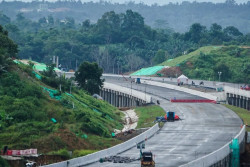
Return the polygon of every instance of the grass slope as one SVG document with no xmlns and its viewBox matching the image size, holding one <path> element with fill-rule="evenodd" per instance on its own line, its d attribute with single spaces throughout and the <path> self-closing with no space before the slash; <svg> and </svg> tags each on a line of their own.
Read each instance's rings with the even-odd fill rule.
<svg viewBox="0 0 250 167">
<path fill-rule="evenodd" d="M 206 47 L 202 47 L 188 54 L 180 56 L 176 58 L 171 60 L 171 61 L 166 60 L 166 61 L 160 64 L 161 65 L 169 66 L 171 67 L 178 66 L 184 62 L 185 62 L 191 58 L 196 56 L 200 54 L 200 52 L 204 52 L 202 53 L 207 54 L 214 50 L 217 50 L 222 47 L 218 46 L 204 46 Z"/>
<path fill-rule="evenodd" d="M 135 111 L 139 118 L 138 123 L 136 128 L 144 128 L 153 126 L 154 124 L 153 122 L 157 116 L 163 116 L 165 115 L 165 111 L 159 106 L 147 106 L 143 107 L 139 107 L 135 109 Z"/>
<path fill-rule="evenodd" d="M 186 55 L 181 56 L 176 58 L 171 61 L 165 61 L 160 65 L 175 66 L 179 66 L 182 73 L 188 77 L 193 79 L 212 80 L 219 80 L 218 71 L 222 71 L 221 77 L 221 81 L 231 82 L 246 83 L 250 83 L 250 47 L 242 46 L 206 46 L 199 49 Z"/>
<path fill-rule="evenodd" d="M 43 90 L 42 86 L 52 89 L 52 88 L 46 85 L 39 80 L 35 78 L 31 68 L 23 65 L 12 65 L 12 70 L 5 74 L 1 75 L 0 80 L 0 147 L 8 145 L 9 149 L 18 149 L 37 148 L 39 153 L 46 153 L 59 150 L 79 150 L 83 149 L 92 150 L 100 150 L 121 143 L 121 141 L 111 138 L 111 132 L 115 129 L 122 129 L 122 122 L 120 112 L 114 107 L 103 101 L 98 100 L 87 94 L 83 91 L 75 89 L 74 93 L 71 95 L 64 93 L 61 94 L 61 100 L 52 99 L 47 92 Z M 50 118 L 54 118 L 57 122 L 54 124 Z M 81 152 L 80 151 L 79 155 L 86 154 Z"/>
<path fill-rule="evenodd" d="M 250 112 L 248 110 L 234 106 L 230 105 L 225 105 L 226 107 L 233 111 L 243 120 L 244 124 L 249 125 L 250 123 Z M 250 127 L 246 127 L 246 131 L 250 132 Z"/>
</svg>

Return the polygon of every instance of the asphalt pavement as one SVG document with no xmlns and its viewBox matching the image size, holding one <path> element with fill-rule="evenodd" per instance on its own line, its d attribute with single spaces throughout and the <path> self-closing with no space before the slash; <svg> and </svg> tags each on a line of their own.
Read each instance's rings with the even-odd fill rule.
<svg viewBox="0 0 250 167">
<path fill-rule="evenodd" d="M 152 151 L 155 157 L 156 167 L 176 167 L 184 164 L 215 151 L 230 141 L 240 131 L 242 122 L 241 120 L 234 112 L 219 104 L 199 103 L 173 103 L 169 102 L 169 98 L 176 97 L 184 99 L 191 98 L 202 98 L 178 91 L 173 91 L 169 89 L 141 84 L 135 84 L 125 80 L 107 77 L 105 82 L 110 82 L 141 91 L 152 95 L 154 99 L 160 100 L 160 106 L 166 111 L 174 111 L 183 120 L 172 122 L 168 122 L 152 137 L 147 140 L 145 151 Z M 90 167 L 124 167 L 122 166 L 136 167 L 140 166 L 140 161 L 136 161 L 129 163 L 118 163 L 106 162 L 102 163 L 98 162 L 88 165 Z M 136 146 L 118 155 L 123 157 L 138 158 L 140 154 Z"/>
</svg>

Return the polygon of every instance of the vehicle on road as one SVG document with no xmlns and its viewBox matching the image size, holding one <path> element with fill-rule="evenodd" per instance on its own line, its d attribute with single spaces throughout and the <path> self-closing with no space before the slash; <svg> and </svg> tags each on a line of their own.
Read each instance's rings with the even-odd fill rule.
<svg viewBox="0 0 250 167">
<path fill-rule="evenodd" d="M 153 160 L 153 156 L 152 152 L 144 152 L 142 153 L 141 162 L 141 167 L 155 167 L 155 161 Z"/>
<path fill-rule="evenodd" d="M 243 87 L 242 85 L 240 89 L 250 91 L 250 85 L 244 85 Z"/>
</svg>

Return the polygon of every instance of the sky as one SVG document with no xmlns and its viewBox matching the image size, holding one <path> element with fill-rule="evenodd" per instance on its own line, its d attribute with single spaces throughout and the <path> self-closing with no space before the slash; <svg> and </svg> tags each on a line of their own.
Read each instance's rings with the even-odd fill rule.
<svg viewBox="0 0 250 167">
<path fill-rule="evenodd" d="M 132 1 L 136 3 L 141 3 L 141 2 L 145 4 L 150 5 L 157 3 L 159 5 L 164 5 L 170 3 L 168 2 L 176 3 L 180 3 L 184 0 L 102 0 L 105 1 L 107 1 L 113 3 L 129 3 L 127 2 Z M 222 3 L 226 1 L 227 0 L 196 0 L 196 2 L 207 2 L 218 3 Z M 242 3 L 246 3 L 248 1 L 250 1 L 250 0 L 235 0 L 238 4 Z M 83 2 L 88 2 L 92 1 L 94 2 L 98 2 L 101 0 L 80 0 Z M 33 0 L 16 0 L 19 1 L 30 2 Z M 53 2 L 58 0 L 44 0 L 46 1 Z M 195 0 L 185 0 L 186 1 L 192 2 Z M 7 1 L 14 1 L 12 0 L 4 0 Z M 41 1 L 43 0 L 39 0 L 37 1 Z M 0 0 L 1 3 L 2 0 Z"/>
</svg>

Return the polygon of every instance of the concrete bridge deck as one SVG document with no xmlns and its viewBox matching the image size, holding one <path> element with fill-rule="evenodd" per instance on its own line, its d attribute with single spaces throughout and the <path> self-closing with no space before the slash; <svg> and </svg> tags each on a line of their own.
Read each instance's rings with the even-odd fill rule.
<svg viewBox="0 0 250 167">
<path fill-rule="evenodd" d="M 148 92 L 156 99 L 160 99 L 160 106 L 166 110 L 171 110 L 176 112 L 183 120 L 174 122 L 167 122 L 161 130 L 146 142 L 146 150 L 151 151 L 155 154 L 156 162 L 156 167 L 174 167 L 182 165 L 217 150 L 228 142 L 240 131 L 242 122 L 240 118 L 232 111 L 219 104 L 207 104 L 199 103 L 195 104 L 187 103 L 171 103 L 167 100 L 175 96 L 183 98 L 200 98 L 192 95 L 177 91 L 173 92 L 168 89 L 154 86 L 147 86 L 142 84 L 138 84 L 132 88 Z M 116 166 L 140 166 L 140 161 L 135 161 L 137 162 L 123 164 L 106 162 L 102 164 L 98 162 L 87 166 Z M 135 147 L 120 154 L 120 156 L 139 157 L 139 150 Z M 128 87 L 131 87 L 131 83 L 121 80 L 106 78 L 106 81 Z"/>
</svg>

